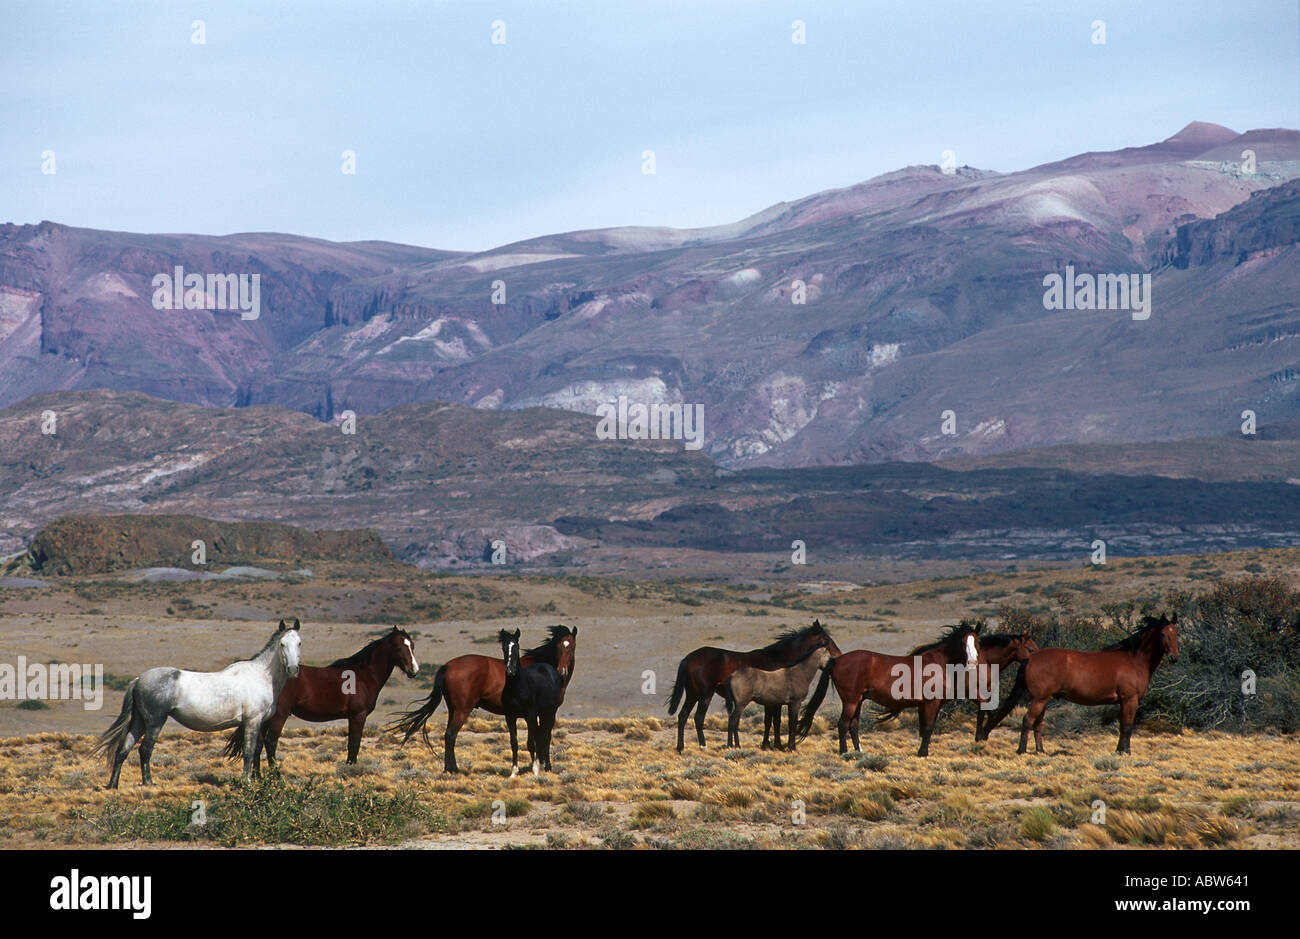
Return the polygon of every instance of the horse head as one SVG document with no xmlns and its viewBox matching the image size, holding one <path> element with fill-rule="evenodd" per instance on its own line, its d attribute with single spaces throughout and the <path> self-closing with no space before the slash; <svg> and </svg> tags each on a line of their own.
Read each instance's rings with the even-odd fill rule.
<svg viewBox="0 0 1300 939">
<path fill-rule="evenodd" d="M 520 668 L 520 657 L 519 642 L 521 633 L 517 628 L 512 634 L 504 629 L 499 631 L 498 638 L 503 654 L 507 678 L 512 679 L 517 676 Z"/>
<path fill-rule="evenodd" d="M 301 643 L 300 622 L 296 617 L 293 626 L 289 627 L 281 620 L 277 631 L 279 635 L 278 654 L 288 676 L 294 678 L 298 677 L 300 670 L 300 647 Z"/>
<path fill-rule="evenodd" d="M 551 627 L 551 640 L 556 650 L 556 669 L 562 678 L 569 678 L 574 666 L 576 655 L 576 628 L 572 629 L 566 626 Z"/>
<path fill-rule="evenodd" d="M 952 632 L 949 638 L 950 642 L 960 644 L 961 652 L 957 658 L 964 658 L 966 667 L 973 670 L 978 665 L 980 653 L 979 642 L 979 636 L 983 631 L 985 624 L 982 619 L 973 624 L 964 621 L 952 628 Z"/>
<path fill-rule="evenodd" d="M 824 625 L 820 623 L 820 619 L 815 619 L 808 632 L 814 640 L 814 648 L 825 648 L 832 658 L 838 658 L 842 653 Z"/>
<path fill-rule="evenodd" d="M 390 643 L 396 647 L 397 662 L 402 671 L 409 677 L 415 677 L 419 670 L 419 665 L 414 652 L 413 642 L 409 634 L 395 625 L 388 638 Z"/>
<path fill-rule="evenodd" d="M 1177 661 L 1179 654 L 1179 640 L 1177 624 L 1177 613 L 1161 617 L 1160 637 L 1164 653 L 1173 661 Z"/>
<path fill-rule="evenodd" d="M 1039 647 L 1030 635 L 1029 631 L 1025 630 L 1015 641 L 1016 647 L 1016 651 L 1015 656 L 1017 661 L 1025 661 L 1031 655 L 1039 651 Z"/>
</svg>

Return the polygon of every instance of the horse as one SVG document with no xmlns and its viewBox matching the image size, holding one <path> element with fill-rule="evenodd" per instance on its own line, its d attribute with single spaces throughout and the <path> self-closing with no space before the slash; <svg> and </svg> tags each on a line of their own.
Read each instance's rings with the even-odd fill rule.
<svg viewBox="0 0 1300 939">
<path fill-rule="evenodd" d="M 846 732 L 851 734 L 855 751 L 861 751 L 858 729 L 862 703 L 868 698 L 887 709 L 882 721 L 895 717 L 904 709 L 917 707 L 921 743 L 917 756 L 927 756 L 936 719 L 944 701 L 957 695 L 954 669 L 973 671 L 979 661 L 979 637 L 984 625 L 961 624 L 947 627 L 947 632 L 937 641 L 919 646 L 903 657 L 863 650 L 844 653 L 829 664 L 801 716 L 798 739 L 802 740 L 810 732 L 813 718 L 824 697 L 829 682 L 833 680 L 842 703 L 842 712 L 838 723 L 839 753 L 847 753 Z M 936 686 L 931 675 L 942 676 L 943 681 Z M 920 660 L 919 675 L 914 674 L 917 656 Z"/>
<path fill-rule="evenodd" d="M 152 785 L 150 760 L 157 737 L 169 716 L 191 730 L 214 732 L 238 726 L 244 731 L 243 774 L 245 779 L 260 775 L 261 727 L 274 711 L 278 696 L 286 681 L 300 674 L 300 623 L 296 618 L 291 628 L 282 621 L 260 652 L 250 659 L 236 662 L 217 672 L 197 672 L 168 667 L 154 667 L 142 673 L 128 685 L 119 717 L 98 739 L 91 753 L 107 752 L 111 775 L 107 788 L 118 788 L 121 767 L 132 749 L 139 740 L 142 785 Z"/>
<path fill-rule="evenodd" d="M 1097 651 L 1082 651 L 1054 648 L 1042 649 L 1027 660 L 1022 671 L 1025 689 L 1031 700 L 1022 724 L 1018 753 L 1026 753 L 1030 728 L 1034 731 L 1036 753 L 1044 753 L 1041 727 L 1046 706 L 1055 697 L 1083 705 L 1120 704 L 1120 729 L 1116 754 L 1130 754 L 1130 739 L 1139 702 L 1148 689 L 1151 677 L 1165 655 L 1176 662 L 1179 654 L 1177 616 L 1144 617 L 1143 625 L 1128 637 Z"/>
<path fill-rule="evenodd" d="M 994 665 L 1000 668 L 1016 663 L 1021 663 L 1021 671 L 1017 673 L 1016 683 L 1019 683 L 1024 661 L 1031 655 L 1040 650 L 1026 629 L 1020 633 L 1004 633 L 984 635 L 980 639 L 980 660 L 983 664 Z M 986 698 L 981 694 L 976 695 L 977 702 L 975 738 L 977 742 L 987 739 L 988 735 L 996 724 L 995 715 L 988 715 L 982 706 Z"/>
<path fill-rule="evenodd" d="M 276 708 L 263 730 L 268 767 L 274 771 L 279 737 L 290 714 L 309 722 L 324 722 L 344 719 L 348 721 L 347 764 L 356 764 L 367 717 L 374 711 L 379 694 L 396 666 L 409 677 L 415 677 L 419 669 L 410 635 L 395 626 L 392 630 L 349 657 L 341 658 L 324 667 L 302 666 L 298 676 L 287 680 L 277 697 Z M 225 751 L 227 757 L 233 759 L 242 754 L 245 734 L 241 725 L 232 732 Z"/>
<path fill-rule="evenodd" d="M 685 702 L 678 719 L 677 752 L 683 752 L 685 727 L 691 709 L 697 705 L 695 723 L 699 747 L 705 748 L 704 723 L 709 704 L 714 694 L 723 694 L 726 681 L 734 671 L 742 665 L 763 669 L 781 668 L 790 665 L 815 648 L 826 647 L 834 658 L 840 655 L 840 651 L 823 625 L 816 619 L 811 626 L 783 633 L 768 646 L 746 652 L 740 652 L 708 646 L 696 649 L 683 658 L 679 664 L 667 711 L 673 715 L 684 698 Z M 764 748 L 767 742 L 767 725 L 773 715 L 768 713 L 765 723 Z M 778 740 L 780 735 L 779 709 L 776 713 Z"/>
<path fill-rule="evenodd" d="M 498 635 L 503 654 L 503 665 L 506 677 L 500 698 L 509 730 L 512 755 L 511 779 L 518 775 L 517 720 L 522 716 L 528 729 L 527 743 L 534 777 L 540 776 L 540 769 L 551 770 L 550 743 L 557 710 L 563 700 L 565 680 L 556 668 L 546 663 L 536 663 L 521 667 L 519 648 L 520 630 L 516 629 L 513 634 L 501 629 Z"/>
<path fill-rule="evenodd" d="M 780 706 L 788 707 L 789 749 L 792 753 L 796 747 L 796 717 L 799 706 L 807 694 L 814 675 L 831 661 L 831 653 L 825 646 L 819 646 L 812 649 L 793 664 L 784 668 L 767 670 L 744 666 L 739 667 L 729 676 L 725 688 L 726 697 L 730 707 L 727 747 L 739 747 L 739 724 L 742 713 L 751 701 L 756 701 L 775 713 L 779 722 Z M 780 745 L 778 723 L 776 743 Z"/>
<path fill-rule="evenodd" d="M 428 720 L 445 698 L 448 710 L 448 718 L 444 734 L 444 770 L 450 773 L 459 772 L 455 756 L 455 739 L 472 711 L 478 707 L 495 714 L 504 714 L 500 696 L 506 679 L 504 664 L 501 659 L 475 654 L 468 654 L 453 658 L 437 670 L 432 691 L 422 705 L 401 715 L 386 728 L 392 732 L 404 734 L 402 746 L 418 731 L 431 749 L 427 726 Z M 519 658 L 524 667 L 540 662 L 551 665 L 565 678 L 560 703 L 574 672 L 577 629 L 558 625 L 549 627 L 547 642 L 537 647 L 523 652 Z"/>
</svg>

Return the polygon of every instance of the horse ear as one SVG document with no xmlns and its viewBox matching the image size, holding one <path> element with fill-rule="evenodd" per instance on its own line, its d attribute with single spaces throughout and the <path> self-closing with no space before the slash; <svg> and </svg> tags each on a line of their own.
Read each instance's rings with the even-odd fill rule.
<svg viewBox="0 0 1300 939">
<path fill-rule="evenodd" d="M 515 640 L 518 641 L 521 636 L 521 630 L 517 628 L 513 635 Z"/>
<path fill-rule="evenodd" d="M 300 631 L 300 623 L 296 617 L 292 628 L 296 631 Z"/>
<path fill-rule="evenodd" d="M 278 627 L 279 630 L 283 630 L 287 629 L 286 624 L 282 618 L 279 622 Z"/>
<path fill-rule="evenodd" d="M 571 637 L 576 639 L 577 634 L 578 632 L 577 627 L 572 627 L 570 630 Z"/>
</svg>

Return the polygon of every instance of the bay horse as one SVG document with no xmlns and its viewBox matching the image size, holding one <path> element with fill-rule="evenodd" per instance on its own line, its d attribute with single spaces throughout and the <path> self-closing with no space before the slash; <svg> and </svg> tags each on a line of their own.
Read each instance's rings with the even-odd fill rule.
<svg viewBox="0 0 1300 939">
<path fill-rule="evenodd" d="M 691 708 L 696 707 L 695 722 L 699 747 L 705 748 L 704 723 L 708 707 L 714 694 L 724 694 L 726 680 L 739 666 L 773 669 L 790 665 L 815 648 L 826 647 L 833 657 L 840 655 L 840 651 L 823 625 L 816 619 L 811 626 L 783 633 L 773 642 L 763 648 L 742 652 L 708 646 L 696 649 L 683 658 L 679 664 L 667 711 L 671 716 L 685 699 L 678 718 L 677 751 L 683 752 L 685 727 Z M 767 724 L 774 715 L 777 722 L 777 736 L 779 740 L 779 710 L 775 715 L 768 713 L 765 722 L 764 747 L 767 741 Z"/>
<path fill-rule="evenodd" d="M 1019 683 L 1024 661 L 1040 649 L 1026 630 L 1020 633 L 1000 633 L 981 636 L 979 645 L 981 664 L 996 665 L 999 669 L 1017 663 L 1021 663 L 1021 671 L 1017 673 L 1016 683 Z M 984 741 L 995 725 L 995 715 L 988 714 L 982 706 L 986 699 L 977 693 L 975 740 Z M 1014 692 L 1008 697 L 1013 700 Z"/>
<path fill-rule="evenodd" d="M 752 700 L 776 712 L 778 722 L 781 707 L 788 707 L 789 749 L 792 753 L 796 747 L 796 719 L 799 706 L 806 696 L 816 673 L 825 668 L 832 658 L 830 651 L 824 646 L 816 646 L 791 665 L 783 668 L 768 670 L 742 665 L 729 676 L 725 688 L 726 697 L 730 707 L 727 747 L 739 747 L 739 722 L 743 712 Z M 778 749 L 780 732 L 778 723 L 777 732 Z"/>
<path fill-rule="evenodd" d="M 260 652 L 250 659 L 238 661 L 217 672 L 195 672 L 172 667 L 157 667 L 146 670 L 128 684 L 119 716 L 95 744 L 91 753 L 107 752 L 111 774 L 107 788 L 118 788 L 121 767 L 138 740 L 139 744 L 142 785 L 152 785 L 150 762 L 156 739 L 169 716 L 191 730 L 214 732 L 237 726 L 244 730 L 243 775 L 246 779 L 259 774 L 258 765 L 262 743 L 261 728 L 274 711 L 277 698 L 286 681 L 298 675 L 300 667 L 300 623 L 296 618 L 291 628 L 282 621 Z"/>
<path fill-rule="evenodd" d="M 520 629 L 511 633 L 502 629 L 498 635 L 503 654 L 503 666 L 506 676 L 501 696 L 501 703 L 509 730 L 512 755 L 511 779 L 518 775 L 517 720 L 522 717 L 528 728 L 527 743 L 534 777 L 540 776 L 540 769 L 551 770 L 550 744 L 557 711 L 564 698 L 565 680 L 556 668 L 549 664 L 538 662 L 525 666 L 521 664 L 519 647 Z"/>
<path fill-rule="evenodd" d="M 1055 697 L 1083 705 L 1120 704 L 1120 727 L 1117 754 L 1130 754 L 1130 739 L 1139 702 L 1148 689 L 1151 677 L 1165 655 L 1176 662 L 1179 652 L 1176 614 L 1157 617 L 1147 616 L 1138 630 L 1124 639 L 1098 651 L 1083 651 L 1055 648 L 1042 649 L 1027 660 L 1022 673 L 1025 690 L 1031 700 L 1022 724 L 1018 753 L 1026 753 L 1030 728 L 1034 731 L 1036 753 L 1044 753 L 1041 727 L 1046 706 Z"/>
<path fill-rule="evenodd" d="M 402 746 L 418 731 L 432 750 L 426 723 L 445 698 L 449 712 L 444 735 L 444 770 L 451 773 L 459 772 L 455 756 L 455 738 L 476 706 L 495 714 L 504 714 L 501 698 L 506 676 L 502 659 L 476 654 L 467 654 L 451 659 L 437 670 L 432 691 L 422 705 L 401 715 L 387 726 L 392 732 L 404 734 Z M 540 646 L 521 652 L 520 661 L 524 667 L 539 662 L 554 666 L 564 679 L 561 701 L 574 672 L 577 629 L 562 625 L 548 627 L 548 640 Z"/>
<path fill-rule="evenodd" d="M 339 659 L 324 667 L 302 666 L 298 676 L 287 680 L 278 696 L 275 711 L 263 728 L 268 767 L 274 771 L 279 737 L 290 714 L 308 722 L 348 721 L 348 743 L 346 764 L 356 763 L 367 718 L 375 708 L 380 692 L 396 666 L 412 679 L 418 672 L 419 666 L 409 634 L 395 626 L 391 631 L 371 642 L 352 656 Z M 232 733 L 225 751 L 226 756 L 233 759 L 242 752 L 244 732 L 241 725 Z"/>
<path fill-rule="evenodd" d="M 828 684 L 833 680 L 843 706 L 838 725 L 840 754 L 847 752 L 846 733 L 851 734 L 855 751 L 860 751 L 859 722 L 862 705 L 868 698 L 886 709 L 885 720 L 895 717 L 905 708 L 918 708 L 918 728 L 921 741 L 917 756 L 926 756 L 936 720 L 943 703 L 957 695 L 952 669 L 964 668 L 971 674 L 979 662 L 982 623 L 974 626 L 964 622 L 950 627 L 939 640 L 919 646 L 904 656 L 857 650 L 842 654 L 827 666 L 800 719 L 798 739 L 802 740 L 810 732 L 813 719 L 825 696 Z M 918 656 L 921 666 L 919 675 L 913 674 Z M 929 677 L 937 674 L 942 681 L 936 682 Z"/>
</svg>

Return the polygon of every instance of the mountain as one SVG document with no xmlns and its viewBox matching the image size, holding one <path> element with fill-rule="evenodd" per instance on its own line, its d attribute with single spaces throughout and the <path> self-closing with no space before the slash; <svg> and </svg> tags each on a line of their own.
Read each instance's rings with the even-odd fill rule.
<svg viewBox="0 0 1300 939">
<path fill-rule="evenodd" d="M 1154 144 L 1080 156 L 1014 173 L 920 165 L 770 208 L 733 224 L 701 229 L 621 228 L 556 234 L 477 253 L 438 251 L 381 243 L 338 244 L 283 235 L 140 235 L 82 230 L 51 223 L 0 226 L 0 407 L 40 392 L 103 387 L 221 408 L 275 405 L 329 420 L 348 410 L 367 416 L 416 402 L 447 401 L 493 410 L 556 408 L 590 414 L 611 398 L 704 405 L 706 451 L 720 465 L 784 467 L 948 459 L 1056 445 L 1122 443 L 1218 436 L 1254 409 L 1261 424 L 1293 420 L 1300 363 L 1294 180 L 1300 173 L 1300 135 L 1290 130 L 1235 131 L 1199 121 Z M 154 310 L 152 278 L 180 266 L 187 272 L 259 274 L 262 285 L 261 316 L 247 321 L 236 311 Z M 1047 309 L 1044 278 L 1068 268 L 1080 273 L 1151 275 L 1151 318 L 1135 321 L 1127 310 Z M 1240 165 L 1245 148 L 1256 152 L 1255 173 Z M 953 434 L 940 428 L 945 411 L 953 411 Z"/>
</svg>

